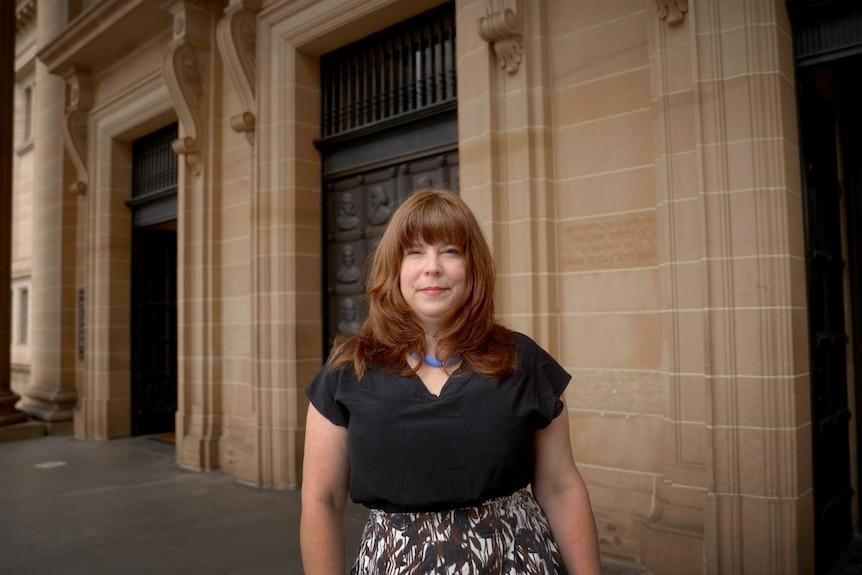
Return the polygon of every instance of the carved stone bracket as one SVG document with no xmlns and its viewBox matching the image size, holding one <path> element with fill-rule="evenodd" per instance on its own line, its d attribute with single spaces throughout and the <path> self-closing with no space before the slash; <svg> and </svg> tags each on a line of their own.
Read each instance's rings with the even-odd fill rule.
<svg viewBox="0 0 862 575">
<path fill-rule="evenodd" d="M 164 67 L 166 83 L 176 109 L 181 130 L 180 138 L 172 143 L 172 147 L 176 153 L 184 156 L 196 176 L 201 173 L 203 132 L 205 128 L 206 116 L 205 86 L 207 85 L 205 64 L 202 58 L 208 58 L 209 44 L 208 28 L 211 15 L 207 3 L 199 0 L 181 0 L 167 3 L 165 7 L 174 14 L 173 39 L 165 56 Z"/>
<path fill-rule="evenodd" d="M 93 100 L 91 77 L 88 69 L 78 66 L 72 66 L 64 75 L 66 82 L 66 114 L 64 126 L 64 142 L 67 152 L 72 160 L 77 172 L 77 180 L 70 186 L 70 191 L 75 194 L 86 194 L 89 180 L 88 171 L 87 136 L 87 126 L 89 113 Z"/>
<path fill-rule="evenodd" d="M 260 0 L 232 0 L 230 5 L 225 9 L 226 16 L 219 22 L 217 33 L 219 48 L 226 68 L 237 90 L 243 109 L 241 113 L 231 118 L 231 128 L 238 132 L 245 133 L 249 143 L 253 143 L 253 133 L 255 125 L 256 98 L 255 83 L 256 48 L 257 26 L 256 17 L 260 9 Z"/>
<path fill-rule="evenodd" d="M 478 20 L 479 35 L 485 41 L 492 44 L 496 54 L 499 67 L 505 69 L 508 74 L 513 74 L 518 71 L 524 50 L 523 38 L 521 30 L 521 14 L 519 7 L 518 0 L 484 0 L 483 5 L 484 15 Z"/>
<path fill-rule="evenodd" d="M 688 11 L 688 0 L 656 0 L 657 8 L 660 19 L 667 22 L 668 26 L 678 26 L 684 21 L 685 15 Z"/>
<path fill-rule="evenodd" d="M 16 32 L 19 32 L 36 19 L 37 8 L 37 4 L 36 0 L 26 0 L 22 2 L 19 0 L 16 6 Z"/>
</svg>

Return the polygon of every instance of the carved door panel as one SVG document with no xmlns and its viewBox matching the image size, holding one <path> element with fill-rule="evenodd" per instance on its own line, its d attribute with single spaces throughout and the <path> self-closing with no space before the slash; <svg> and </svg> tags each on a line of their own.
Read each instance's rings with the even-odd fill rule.
<svg viewBox="0 0 862 575">
<path fill-rule="evenodd" d="M 321 57 L 321 139 L 315 142 L 321 153 L 325 212 L 324 281 L 324 348 L 327 352 L 337 335 L 355 332 L 366 316 L 363 294 L 366 265 L 395 207 L 411 192 L 421 188 L 445 186 L 457 192 L 459 185 L 458 154 L 455 2 L 450 1 Z"/>
<path fill-rule="evenodd" d="M 458 158 L 457 150 L 453 150 L 377 167 L 349 175 L 325 180 L 327 215 L 326 275 L 327 297 L 326 347 L 331 346 L 336 335 L 356 332 L 367 314 L 362 296 L 367 265 L 392 212 L 411 192 L 421 188 L 445 186 L 457 192 L 459 183 Z"/>
</svg>

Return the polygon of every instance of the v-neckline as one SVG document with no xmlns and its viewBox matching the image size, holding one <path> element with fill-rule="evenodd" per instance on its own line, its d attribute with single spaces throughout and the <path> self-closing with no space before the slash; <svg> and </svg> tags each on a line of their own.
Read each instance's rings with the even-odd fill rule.
<svg viewBox="0 0 862 575">
<path fill-rule="evenodd" d="M 410 377 L 422 391 L 423 395 L 436 401 L 444 397 L 444 393 L 449 394 L 446 390 L 452 387 L 453 380 L 461 379 L 464 374 L 465 367 L 462 363 L 453 371 L 448 375 L 443 383 L 440 387 L 437 394 L 433 393 L 424 380 L 420 377 L 418 373 Z"/>
</svg>

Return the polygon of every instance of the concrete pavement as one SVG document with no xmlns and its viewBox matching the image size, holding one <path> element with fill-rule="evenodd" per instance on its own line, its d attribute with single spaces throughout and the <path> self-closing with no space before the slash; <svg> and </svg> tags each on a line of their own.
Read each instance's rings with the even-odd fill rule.
<svg viewBox="0 0 862 575">
<path fill-rule="evenodd" d="M 252 487 L 238 482 L 231 474 L 221 471 L 199 473 L 182 469 L 175 463 L 173 445 L 145 437 L 98 442 L 79 441 L 68 435 L 0 442 L 0 575 L 302 575 L 298 538 L 300 491 L 282 491 Z M 351 559 L 368 512 L 350 502 L 346 514 L 346 556 Z M 830 575 L 859 575 L 862 571 L 862 540 L 857 539 Z M 644 575 L 643 569 L 614 564 L 605 557 L 605 575 Z"/>
<path fill-rule="evenodd" d="M 0 442 L 0 573 L 7 575 L 269 575 L 302 575 L 298 539 L 300 492 L 257 488 L 239 483 L 231 474 L 220 471 L 199 473 L 182 469 L 174 461 L 174 445 L 144 437 L 98 442 L 79 441 L 70 436 L 50 436 Z M 348 557 L 352 555 L 368 512 L 361 507 L 350 504 L 346 516 Z"/>
</svg>

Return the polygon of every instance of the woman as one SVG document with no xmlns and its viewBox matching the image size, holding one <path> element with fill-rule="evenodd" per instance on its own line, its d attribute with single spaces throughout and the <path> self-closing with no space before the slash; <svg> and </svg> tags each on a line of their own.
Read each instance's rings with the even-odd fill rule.
<svg viewBox="0 0 862 575">
<path fill-rule="evenodd" d="M 586 487 L 573 461 L 562 393 L 570 378 L 554 359 L 526 336 L 510 331 L 494 321 L 494 267 L 490 251 L 473 213 L 456 194 L 439 190 L 422 190 L 408 197 L 395 212 L 375 252 L 367 287 L 369 314 L 359 332 L 341 340 L 306 391 L 309 398 L 302 489 L 301 547 L 306 575 L 343 575 L 343 513 L 347 496 L 371 509 L 351 572 L 356 575 L 459 574 L 600 574 L 600 561 L 596 530 Z"/>
</svg>

